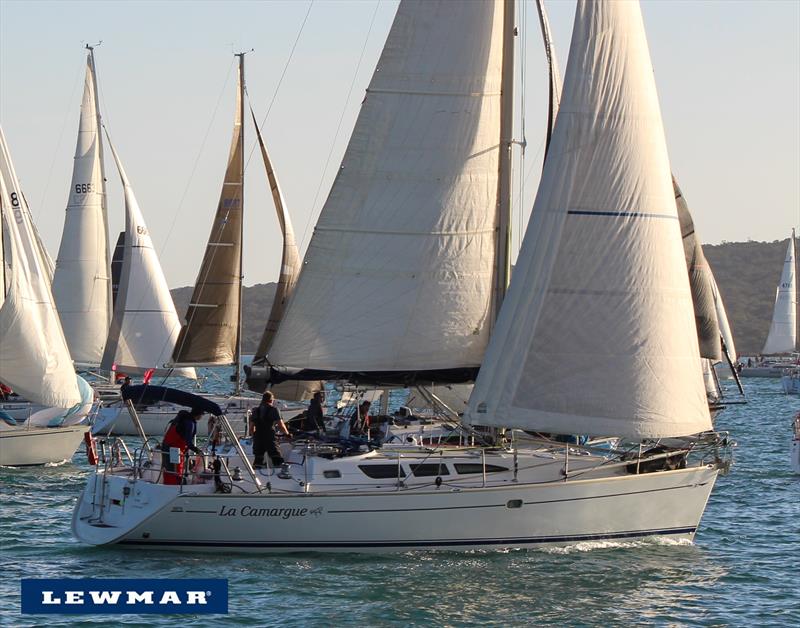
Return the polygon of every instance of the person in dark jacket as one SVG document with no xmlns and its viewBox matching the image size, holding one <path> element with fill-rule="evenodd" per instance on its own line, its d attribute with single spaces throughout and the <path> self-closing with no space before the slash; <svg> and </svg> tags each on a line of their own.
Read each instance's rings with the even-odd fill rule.
<svg viewBox="0 0 800 628">
<path fill-rule="evenodd" d="M 323 400 L 323 392 L 316 392 L 314 394 L 307 411 L 303 426 L 304 431 L 318 431 L 324 433 L 325 429 L 324 420 L 324 412 L 322 404 Z"/>
<path fill-rule="evenodd" d="M 194 443 L 197 422 L 205 412 L 201 409 L 194 407 L 191 411 L 180 410 L 174 419 L 170 422 L 162 443 L 162 465 L 164 469 L 164 484 L 173 485 L 180 484 L 182 480 L 184 461 L 187 449 L 200 454 L 200 449 Z M 170 451 L 173 447 L 180 450 L 180 460 L 176 463 L 170 462 Z"/>
<path fill-rule="evenodd" d="M 278 466 L 282 465 L 284 461 L 277 447 L 275 429 L 279 430 L 285 435 L 289 435 L 288 429 L 283 421 L 279 411 L 273 404 L 274 396 L 272 392 L 268 391 L 262 395 L 261 403 L 254 409 L 251 419 L 251 433 L 253 440 L 254 468 L 264 468 L 264 453 L 268 454 L 273 465 Z"/>
</svg>

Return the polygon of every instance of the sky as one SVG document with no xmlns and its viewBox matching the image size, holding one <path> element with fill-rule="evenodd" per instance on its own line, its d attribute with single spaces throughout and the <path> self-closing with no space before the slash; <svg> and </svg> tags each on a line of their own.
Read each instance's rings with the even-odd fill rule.
<svg viewBox="0 0 800 628">
<path fill-rule="evenodd" d="M 97 2 L 0 0 L 0 117 L 19 178 L 42 236 L 54 259 L 57 255 L 70 183 L 85 65 L 84 44 L 102 42 L 95 50 L 102 115 L 130 179 L 161 260 L 170 288 L 194 284 L 216 207 L 231 138 L 235 95 L 234 52 L 254 50 L 246 56 L 247 93 L 260 121 L 266 119 L 263 131 L 303 253 L 339 165 L 397 6 L 396 0 L 188 1 L 115 1 Z M 672 166 L 691 209 L 702 242 L 786 239 L 792 226 L 800 227 L 800 0 L 761 1 L 643 0 L 642 5 Z M 532 0 L 520 0 L 516 138 L 520 139 L 523 113 L 527 146 L 524 163 L 515 157 L 514 248 L 519 245 L 538 184 L 546 124 L 547 74 L 536 9 Z M 244 262 L 245 285 L 277 280 L 280 262 L 280 231 L 251 126 L 247 127 Z M 575 0 L 549 0 L 547 4 L 561 70 L 566 66 Z M 107 151 L 108 207 L 112 243 L 124 224 L 122 191 Z"/>
</svg>

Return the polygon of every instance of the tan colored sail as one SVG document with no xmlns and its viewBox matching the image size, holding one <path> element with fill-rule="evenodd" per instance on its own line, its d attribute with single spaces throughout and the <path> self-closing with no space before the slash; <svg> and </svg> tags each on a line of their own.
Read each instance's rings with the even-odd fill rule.
<svg viewBox="0 0 800 628">
<path fill-rule="evenodd" d="M 300 268 L 300 258 L 290 217 L 286 209 L 283 197 L 271 161 L 269 157 L 254 113 L 250 108 L 269 184 L 283 236 L 283 247 L 280 273 L 276 290 L 266 327 L 259 344 L 255 357 L 256 362 L 263 359 L 268 353 L 286 307 L 287 302 L 294 288 Z"/>
<path fill-rule="evenodd" d="M 201 267 L 173 356 L 174 364 L 232 364 L 238 360 L 238 351 L 240 320 L 243 188 L 243 75 L 241 64 L 239 68 L 237 98 L 233 137 L 221 195 Z"/>
</svg>

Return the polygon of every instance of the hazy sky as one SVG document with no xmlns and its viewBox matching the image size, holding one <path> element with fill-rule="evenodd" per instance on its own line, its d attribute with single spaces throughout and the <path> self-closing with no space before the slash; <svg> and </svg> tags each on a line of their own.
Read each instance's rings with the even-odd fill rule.
<svg viewBox="0 0 800 628">
<path fill-rule="evenodd" d="M 171 286 L 193 285 L 218 198 L 230 140 L 235 94 L 234 51 L 255 49 L 246 62 L 248 91 L 259 120 L 269 112 L 264 132 L 303 252 L 341 159 L 361 102 L 396 9 L 396 1 L 172 2 L 48 2 L 0 0 L 0 117 L 20 179 L 48 249 L 57 256 L 71 175 L 85 62 L 83 43 L 103 41 L 96 51 L 102 114 L 128 173 Z M 643 9 L 673 167 L 693 214 L 703 242 L 784 239 L 800 221 L 800 1 L 643 1 Z M 524 44 L 527 154 L 523 195 L 516 200 L 514 226 L 526 220 L 538 182 L 545 125 L 547 87 L 546 70 L 534 3 L 525 0 L 520 42 Z M 278 227 L 259 154 L 254 153 L 247 169 L 245 229 L 245 284 L 276 280 L 280 255 Z M 548 7 L 562 71 L 566 64 L 575 0 L 549 0 Z M 112 161 L 106 159 L 112 241 L 124 223 L 121 191 Z M 247 154 L 254 144 L 253 134 L 248 126 Z"/>
</svg>

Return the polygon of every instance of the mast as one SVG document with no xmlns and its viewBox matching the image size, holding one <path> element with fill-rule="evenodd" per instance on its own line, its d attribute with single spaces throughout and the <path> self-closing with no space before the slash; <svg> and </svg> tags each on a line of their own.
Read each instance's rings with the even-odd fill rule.
<svg viewBox="0 0 800 628">
<path fill-rule="evenodd" d="M 235 372 L 232 378 L 235 385 L 234 394 L 239 395 L 241 391 L 241 348 L 242 314 L 243 282 L 243 250 L 239 256 L 239 272 L 238 293 L 239 291 L 234 364 Z M 241 123 L 239 129 L 239 169 L 240 181 L 244 182 L 244 96 L 245 88 L 244 69 L 245 51 L 236 54 L 239 60 L 239 83 L 238 116 Z M 243 215 L 239 225 L 239 239 L 243 246 Z M 244 188 L 242 184 L 241 193 L 241 202 L 242 214 L 244 211 Z"/>
<path fill-rule="evenodd" d="M 504 0 L 503 29 L 503 45 L 501 79 L 501 95 L 500 148 L 498 162 L 497 223 L 498 232 L 497 239 L 495 278 L 492 326 L 498 315 L 507 289 L 510 277 L 511 219 L 511 168 L 513 133 L 513 92 L 515 21 L 515 0 Z"/>
</svg>

